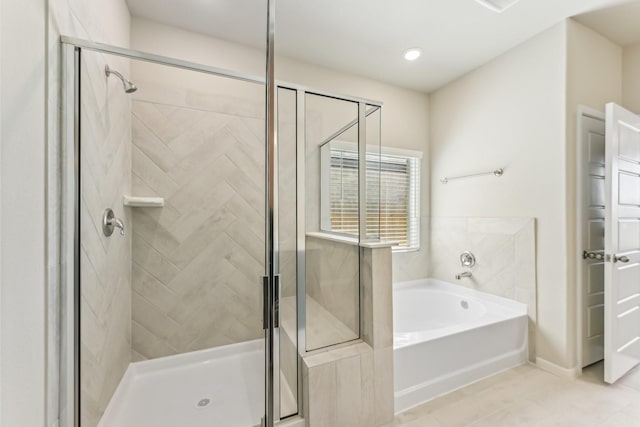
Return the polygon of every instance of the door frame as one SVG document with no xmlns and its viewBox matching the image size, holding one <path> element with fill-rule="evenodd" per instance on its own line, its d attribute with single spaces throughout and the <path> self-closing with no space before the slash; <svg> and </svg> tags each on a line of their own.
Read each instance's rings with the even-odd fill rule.
<svg viewBox="0 0 640 427">
<path fill-rule="evenodd" d="M 585 238 L 582 227 L 582 222 L 584 213 L 583 204 L 584 203 L 583 194 L 585 183 L 582 178 L 584 170 L 581 160 L 584 153 L 584 147 L 582 143 L 582 121 L 584 117 L 588 117 L 605 122 L 605 116 L 604 112 L 582 105 L 578 105 L 577 112 L 576 147 L 576 215 L 575 219 L 576 235 L 576 251 L 575 255 L 576 269 L 576 347 L 577 365 L 575 369 L 577 376 L 582 375 L 583 363 L 583 348 L 582 344 L 584 305 L 583 293 L 584 287 L 584 276 L 582 272 L 582 265 L 584 261 L 582 258 L 582 251 L 584 250 Z"/>
</svg>

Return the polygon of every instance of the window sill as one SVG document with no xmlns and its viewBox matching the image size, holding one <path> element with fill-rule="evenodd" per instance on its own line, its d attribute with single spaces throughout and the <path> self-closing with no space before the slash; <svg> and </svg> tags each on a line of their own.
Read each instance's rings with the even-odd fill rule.
<svg viewBox="0 0 640 427">
<path fill-rule="evenodd" d="M 420 251 L 420 247 L 414 247 L 410 248 L 404 247 L 394 247 L 392 250 L 394 254 L 399 253 L 403 253 L 416 252 Z"/>
<path fill-rule="evenodd" d="M 392 247 L 398 244 L 397 242 L 391 241 L 367 240 L 359 242 L 358 238 L 352 237 L 336 234 L 324 232 L 307 232 L 305 236 L 310 237 L 342 243 L 353 246 L 358 246 L 366 248 L 379 248 Z"/>
</svg>

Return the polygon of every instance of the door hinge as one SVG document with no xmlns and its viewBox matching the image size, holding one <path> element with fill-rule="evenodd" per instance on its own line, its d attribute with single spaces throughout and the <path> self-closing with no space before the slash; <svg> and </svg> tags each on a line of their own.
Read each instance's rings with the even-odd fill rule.
<svg viewBox="0 0 640 427">
<path fill-rule="evenodd" d="M 583 259 L 600 260 L 605 260 L 605 255 L 603 252 L 599 251 L 585 251 L 587 250 L 583 251 Z"/>
<path fill-rule="evenodd" d="M 609 255 L 599 251 L 583 251 L 583 259 L 599 260 L 603 260 L 606 262 L 611 262 L 616 263 L 620 262 L 623 263 L 627 263 L 631 260 L 627 256 Z"/>
</svg>

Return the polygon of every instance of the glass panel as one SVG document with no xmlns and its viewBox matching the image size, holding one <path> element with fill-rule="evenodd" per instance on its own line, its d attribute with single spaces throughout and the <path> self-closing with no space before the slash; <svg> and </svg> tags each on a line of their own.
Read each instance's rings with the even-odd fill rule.
<svg viewBox="0 0 640 427">
<path fill-rule="evenodd" d="M 378 240 L 380 236 L 381 208 L 380 200 L 381 194 L 381 163 L 380 159 L 381 149 L 381 108 L 376 106 L 367 105 L 366 126 L 366 143 L 367 147 L 366 154 L 367 158 L 366 183 L 366 200 L 367 204 L 366 209 L 366 231 L 368 240 Z"/>
<path fill-rule="evenodd" d="M 264 274 L 265 114 L 264 85 L 83 50 L 81 65 L 81 276 L 81 368 L 81 427 L 138 425 L 198 427 L 208 425 L 258 426 L 264 413 L 264 338 L 260 278 Z M 103 234 L 103 214 L 112 208 L 114 232 L 109 236 Z M 172 56 L 181 54 L 164 45 L 154 53 Z M 104 74 L 106 65 L 123 75 Z M 166 35 L 154 33 L 160 41 Z"/>
<path fill-rule="evenodd" d="M 321 175 L 326 174 L 325 186 L 321 190 L 321 210 L 320 229 L 324 231 L 357 236 L 359 232 L 358 209 L 359 205 L 358 148 L 358 121 L 353 121 L 338 134 L 321 146 Z M 366 140 L 367 144 L 366 187 L 366 240 L 378 240 L 380 236 L 381 205 L 380 201 L 381 193 L 381 164 L 380 160 L 381 146 L 381 108 L 368 105 L 366 109 Z"/>
<path fill-rule="evenodd" d="M 306 168 L 305 172 L 306 184 L 306 349 L 311 350 L 356 339 L 360 336 L 360 325 L 358 203 L 358 103 L 314 94 L 306 94 L 305 101 Z"/>
<path fill-rule="evenodd" d="M 279 349 L 280 371 L 280 412 L 281 418 L 298 413 L 297 397 L 298 393 L 297 308 L 297 189 L 296 181 L 297 167 L 297 130 L 296 91 L 279 87 L 277 96 L 278 140 L 278 162 L 279 182 L 278 186 L 279 258 L 279 266 L 281 289 L 280 312 L 280 338 Z"/>
</svg>

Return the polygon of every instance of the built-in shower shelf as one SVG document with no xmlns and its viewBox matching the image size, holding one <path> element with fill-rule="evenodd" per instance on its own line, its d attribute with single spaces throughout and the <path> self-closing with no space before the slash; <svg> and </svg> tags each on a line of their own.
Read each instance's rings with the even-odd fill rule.
<svg viewBox="0 0 640 427">
<path fill-rule="evenodd" d="M 124 206 L 135 207 L 164 207 L 164 198 L 160 197 L 150 197 L 132 196 L 128 196 L 124 195 L 123 198 L 123 202 Z"/>
</svg>

